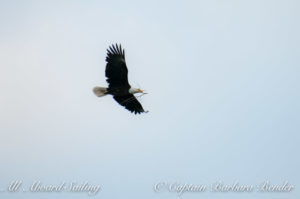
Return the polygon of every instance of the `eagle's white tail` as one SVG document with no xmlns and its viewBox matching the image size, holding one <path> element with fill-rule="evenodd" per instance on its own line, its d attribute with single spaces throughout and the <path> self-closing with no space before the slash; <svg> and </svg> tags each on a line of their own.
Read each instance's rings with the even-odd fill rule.
<svg viewBox="0 0 300 199">
<path fill-rule="evenodd" d="M 95 87 L 93 90 L 94 94 L 99 97 L 101 97 L 107 95 L 107 88 L 103 87 Z"/>
</svg>

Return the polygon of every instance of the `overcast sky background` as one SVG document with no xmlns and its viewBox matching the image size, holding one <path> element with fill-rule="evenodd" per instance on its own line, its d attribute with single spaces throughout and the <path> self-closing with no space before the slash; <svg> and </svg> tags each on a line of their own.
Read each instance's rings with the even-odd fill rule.
<svg viewBox="0 0 300 199">
<path fill-rule="evenodd" d="M 40 180 L 44 185 L 87 181 L 103 188 L 94 198 L 138 198 L 149 199 L 162 198 L 167 199 L 178 198 L 177 194 L 166 191 L 155 193 L 152 186 L 159 182 L 201 184 L 211 185 L 220 180 L 230 186 L 236 181 L 244 185 L 259 185 L 265 180 L 270 180 L 271 184 L 280 185 L 287 181 L 297 188 L 290 193 L 212 193 L 208 190 L 204 193 L 185 193 L 182 198 L 271 198 L 299 198 L 300 160 L 299 155 L 300 67 L 300 12 L 300 2 L 296 0 L 261 0 L 241 1 L 235 0 L 171 1 L 32 1 L 0 0 L 0 158 L 0 198 L 90 198 L 86 193 L 7 193 L 6 188 L 12 180 L 23 180 L 22 188 L 28 189 L 32 182 Z M 121 43 L 125 49 L 130 85 L 144 89 L 150 94 L 143 96 L 140 100 L 148 114 L 134 115 L 117 104 L 111 97 L 97 98 L 92 92 L 93 86 L 106 86 L 104 74 L 106 49 L 111 43 Z"/>
</svg>

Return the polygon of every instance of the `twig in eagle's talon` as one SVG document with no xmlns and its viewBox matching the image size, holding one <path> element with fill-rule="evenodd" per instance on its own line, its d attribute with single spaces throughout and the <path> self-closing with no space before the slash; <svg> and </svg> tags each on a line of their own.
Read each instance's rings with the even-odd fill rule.
<svg viewBox="0 0 300 199">
<path fill-rule="evenodd" d="M 134 96 L 123 101 L 120 103 L 123 104 L 128 103 L 135 100 L 135 97 L 138 98 L 142 97 L 145 93 L 142 93 L 142 94 L 138 96 Z M 147 92 L 146 94 L 148 94 Z"/>
</svg>

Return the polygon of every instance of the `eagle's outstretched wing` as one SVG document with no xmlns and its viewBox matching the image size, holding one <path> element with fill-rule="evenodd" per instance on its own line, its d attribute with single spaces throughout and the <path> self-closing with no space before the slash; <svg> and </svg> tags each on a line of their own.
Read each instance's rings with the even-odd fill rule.
<svg viewBox="0 0 300 199">
<path fill-rule="evenodd" d="M 129 83 L 128 82 L 128 71 L 125 60 L 125 53 L 120 44 L 120 46 L 116 45 L 111 45 L 107 51 L 106 63 L 107 62 L 105 73 L 107 80 L 106 80 L 109 84 L 109 89 L 119 88 L 121 87 L 125 89 L 129 89 L 130 87 Z"/>
<path fill-rule="evenodd" d="M 123 106 L 128 110 L 132 112 L 140 114 L 140 113 L 145 112 L 142 106 L 139 102 L 135 97 L 134 95 L 130 94 L 123 96 L 115 96 L 113 97 L 119 104 Z"/>
</svg>

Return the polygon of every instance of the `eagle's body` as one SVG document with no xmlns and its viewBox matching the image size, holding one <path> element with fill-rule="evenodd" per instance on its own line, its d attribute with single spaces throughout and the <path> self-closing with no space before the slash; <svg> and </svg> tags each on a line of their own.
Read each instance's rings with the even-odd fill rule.
<svg viewBox="0 0 300 199">
<path fill-rule="evenodd" d="M 116 45 L 112 45 L 107 51 L 107 55 L 106 60 L 107 63 L 105 73 L 109 85 L 108 88 L 100 87 L 95 87 L 93 91 L 99 97 L 104 96 L 108 94 L 113 95 L 113 97 L 119 104 L 123 106 L 130 111 L 135 113 L 139 113 L 145 112 L 142 106 L 134 96 L 133 94 L 138 93 L 143 93 L 143 91 L 139 89 L 131 87 L 128 81 L 128 71 L 125 60 L 125 53 L 121 46 Z"/>
</svg>

